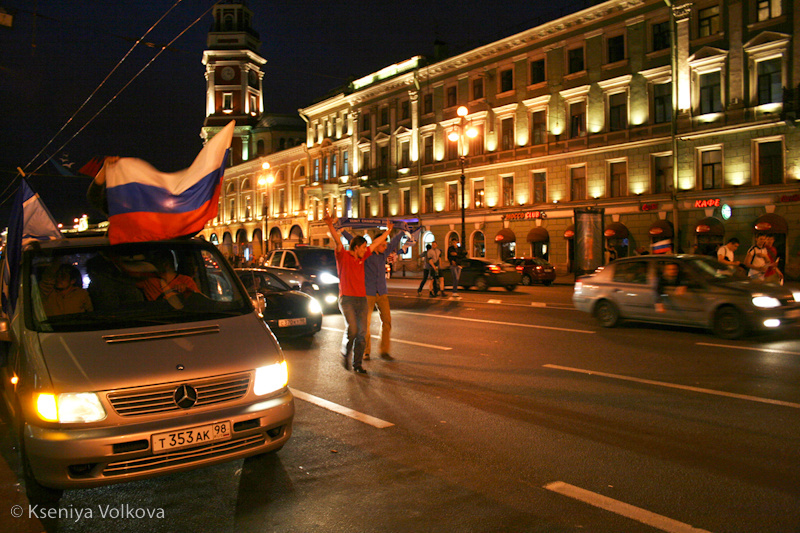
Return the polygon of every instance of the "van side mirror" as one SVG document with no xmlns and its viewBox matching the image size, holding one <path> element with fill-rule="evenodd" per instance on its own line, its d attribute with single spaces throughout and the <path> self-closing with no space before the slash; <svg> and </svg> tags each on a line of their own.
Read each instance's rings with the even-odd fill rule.
<svg viewBox="0 0 800 533">
<path fill-rule="evenodd" d="M 10 333 L 10 324 L 8 319 L 4 317 L 0 317 L 0 342 L 11 342 Z"/>
</svg>

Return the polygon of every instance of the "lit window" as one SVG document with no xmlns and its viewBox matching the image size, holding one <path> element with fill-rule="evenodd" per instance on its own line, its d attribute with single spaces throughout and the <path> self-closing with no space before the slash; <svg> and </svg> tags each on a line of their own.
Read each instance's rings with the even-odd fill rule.
<svg viewBox="0 0 800 533">
<path fill-rule="evenodd" d="M 653 122 L 657 124 L 668 122 L 672 120 L 672 83 L 653 84 Z"/>
<path fill-rule="evenodd" d="M 571 200 L 586 200 L 586 167 L 574 167 L 570 169 L 571 189 Z"/>
<path fill-rule="evenodd" d="M 703 189 L 707 190 L 712 189 L 718 189 L 723 187 L 722 162 L 722 154 L 721 150 L 708 150 L 701 152 L 701 174 L 703 182 Z"/>
<path fill-rule="evenodd" d="M 758 21 L 764 21 L 781 16 L 782 12 L 781 7 L 781 0 L 757 0 L 757 17 Z"/>
<path fill-rule="evenodd" d="M 700 102 L 700 114 L 715 113 L 720 112 L 722 108 L 721 93 L 721 78 L 720 71 L 716 71 L 700 75 L 699 80 L 700 86 L 699 90 Z"/>
<path fill-rule="evenodd" d="M 774 59 L 758 62 L 757 67 L 757 83 L 758 105 L 781 102 L 782 98 L 781 67 L 781 58 Z"/>
<path fill-rule="evenodd" d="M 704 37 L 716 34 L 719 32 L 720 17 L 720 11 L 719 6 L 712 6 L 698 11 L 698 21 L 699 37 Z"/>
</svg>

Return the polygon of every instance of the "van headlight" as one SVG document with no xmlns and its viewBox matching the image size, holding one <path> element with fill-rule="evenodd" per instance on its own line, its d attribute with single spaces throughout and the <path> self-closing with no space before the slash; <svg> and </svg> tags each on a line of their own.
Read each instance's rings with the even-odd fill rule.
<svg viewBox="0 0 800 533">
<path fill-rule="evenodd" d="M 752 298 L 752 302 L 754 306 L 761 308 L 771 308 L 780 307 L 781 305 L 780 301 L 776 298 L 768 296 L 761 295 L 757 295 Z"/>
<path fill-rule="evenodd" d="M 286 387 L 288 383 L 288 368 L 285 360 L 279 363 L 257 368 L 255 372 L 254 393 L 258 396 L 272 393 Z"/>
<path fill-rule="evenodd" d="M 322 312 L 322 308 L 318 301 L 314 298 L 312 297 L 309 302 L 308 307 L 309 312 L 312 314 L 321 314 Z"/>
<path fill-rule="evenodd" d="M 323 272 L 319 274 L 319 279 L 321 283 L 328 284 L 335 284 L 340 282 L 339 278 L 327 272 Z"/>
<path fill-rule="evenodd" d="M 106 413 L 96 393 L 64 393 L 56 395 L 48 393 L 42 393 L 37 396 L 36 403 L 37 412 L 40 418 L 44 421 L 65 423 L 94 422 L 106 419 Z"/>
</svg>

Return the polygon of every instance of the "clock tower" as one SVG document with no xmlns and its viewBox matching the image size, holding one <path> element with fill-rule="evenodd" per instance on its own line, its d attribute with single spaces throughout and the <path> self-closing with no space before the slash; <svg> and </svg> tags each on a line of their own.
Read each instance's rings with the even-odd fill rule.
<svg viewBox="0 0 800 533">
<path fill-rule="evenodd" d="M 251 26 L 253 12 L 245 5 L 245 0 L 217 2 L 213 10 L 213 25 L 207 39 L 207 48 L 203 55 L 207 88 L 206 97 L 206 116 L 201 135 L 206 141 L 214 136 L 221 128 L 232 120 L 237 122 L 231 149 L 232 155 L 231 164 L 235 165 L 251 158 L 252 133 L 264 113 L 262 85 L 263 72 L 261 68 L 267 61 L 258 54 L 261 43 L 258 35 Z"/>
</svg>

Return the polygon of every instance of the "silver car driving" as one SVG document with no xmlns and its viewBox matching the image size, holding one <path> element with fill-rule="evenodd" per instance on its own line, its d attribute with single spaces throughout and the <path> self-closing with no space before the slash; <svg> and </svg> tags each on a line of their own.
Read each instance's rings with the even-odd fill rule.
<svg viewBox="0 0 800 533">
<path fill-rule="evenodd" d="M 649 255 L 624 258 L 611 263 L 592 274 L 578 278 L 574 286 L 573 301 L 576 308 L 593 315 L 603 327 L 614 327 L 622 320 L 629 320 L 707 328 L 722 338 L 739 338 L 749 331 L 777 330 L 795 325 L 800 318 L 800 289 L 756 282 L 747 279 L 742 269 L 725 265 L 710 257 L 694 255 Z M 666 265 L 676 265 L 679 279 L 668 283 L 663 282 Z"/>
</svg>

